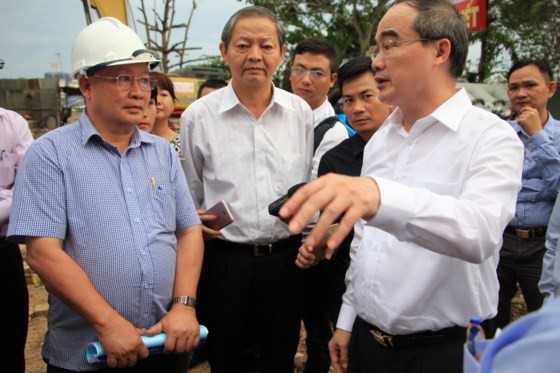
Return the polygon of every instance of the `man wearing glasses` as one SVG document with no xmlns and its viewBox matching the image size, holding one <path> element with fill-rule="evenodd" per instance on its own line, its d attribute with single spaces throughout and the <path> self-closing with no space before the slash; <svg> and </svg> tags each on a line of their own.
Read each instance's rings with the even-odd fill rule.
<svg viewBox="0 0 560 373">
<path fill-rule="evenodd" d="M 49 292 L 48 329 L 41 353 L 51 373 L 94 371 L 104 372 L 126 367 L 128 372 L 167 372 L 184 373 L 186 369 L 186 351 L 193 350 L 199 341 L 199 329 L 194 306 L 203 253 L 202 228 L 177 156 L 166 140 L 139 130 L 136 126 L 142 119 L 155 84 L 149 75 L 149 68 L 159 63 L 145 48 L 139 37 L 129 28 L 114 18 L 106 17 L 94 22 L 79 33 L 75 40 L 72 52 L 73 73 L 86 100 L 86 108 L 78 122 L 51 131 L 34 142 L 26 154 L 16 178 L 13 207 L 7 239 L 27 244 L 27 263 L 40 276 Z M 166 333 L 164 354 L 152 354 L 141 339 L 142 335 L 152 336 L 162 332 Z M 86 346 L 98 340 L 106 353 L 106 362 L 89 363 L 86 359 Z"/>
<path fill-rule="evenodd" d="M 319 38 L 312 38 L 301 41 L 297 44 L 293 54 L 290 80 L 293 93 L 304 99 L 309 105 L 313 111 L 314 123 L 314 129 L 327 120 L 333 120 L 332 127 L 325 132 L 319 144 L 315 144 L 316 148 L 314 154 L 311 179 L 316 179 L 318 165 L 323 154 L 348 137 L 348 132 L 343 124 L 336 119 L 334 110 L 328 99 L 329 90 L 333 87 L 337 80 L 338 58 L 335 48 L 326 41 Z"/>
<path fill-rule="evenodd" d="M 316 132 L 316 139 L 311 179 L 316 179 L 319 162 L 324 154 L 349 136 L 345 126 L 336 118 L 334 109 L 328 100 L 328 93 L 337 81 L 338 57 L 335 48 L 325 40 L 318 38 L 311 38 L 302 41 L 297 44 L 294 51 L 290 79 L 293 92 L 305 100 L 313 111 L 315 132 L 323 131 L 322 139 Z M 303 273 L 304 302 L 303 311 L 303 320 L 306 331 L 307 362 L 305 368 L 305 372 L 329 372 L 330 362 L 327 344 L 332 335 L 332 330 L 327 308 L 327 301 L 328 293 L 323 285 L 326 274 L 323 266 L 317 266 L 309 269 Z"/>
<path fill-rule="evenodd" d="M 448 0 L 397 0 L 378 24 L 372 63 L 380 101 L 397 107 L 365 147 L 361 177 L 330 174 L 323 176 L 301 188 L 283 205 L 279 216 L 288 220 L 291 232 L 301 231 L 318 211 L 322 212 L 305 245 L 312 247 L 322 238 L 329 226 L 342 215 L 339 225 L 327 242 L 327 258 L 354 226 L 354 235 L 351 246 L 351 263 L 346 275 L 347 287 L 337 322 L 337 328 L 329 346 L 333 364 L 338 372 L 462 372 L 462 357 L 467 325 L 471 317 L 486 319 L 495 316 L 498 302 L 498 282 L 496 273 L 503 230 L 514 214 L 517 194 L 520 188 L 524 148 L 510 125 L 495 115 L 473 106 L 465 90 L 455 86 L 464 69 L 468 47 L 466 26 L 462 17 Z"/>
</svg>

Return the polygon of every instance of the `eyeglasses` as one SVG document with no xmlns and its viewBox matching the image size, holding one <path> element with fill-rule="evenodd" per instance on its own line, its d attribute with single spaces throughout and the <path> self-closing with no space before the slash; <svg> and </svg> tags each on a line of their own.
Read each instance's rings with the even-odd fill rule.
<svg viewBox="0 0 560 373">
<path fill-rule="evenodd" d="M 132 86 L 134 79 L 138 82 L 140 89 L 146 91 L 150 91 L 154 89 L 156 85 L 156 79 L 152 77 L 148 76 L 133 77 L 129 75 L 121 75 L 114 77 L 94 75 L 94 77 L 99 78 L 107 79 L 116 80 L 117 88 L 120 90 L 129 90 Z"/>
<path fill-rule="evenodd" d="M 381 55 L 386 56 L 399 44 L 403 43 L 433 41 L 440 39 L 441 38 L 424 38 L 422 39 L 400 40 L 394 40 L 390 39 L 386 40 L 383 40 L 378 44 L 371 46 L 370 51 L 370 56 L 373 61 L 377 55 Z"/>
<path fill-rule="evenodd" d="M 303 68 L 299 67 L 293 67 L 291 70 L 293 75 L 299 78 L 302 78 L 309 74 L 311 80 L 319 80 L 327 76 L 327 74 L 321 71 L 317 70 L 313 70 L 309 71 Z"/>
</svg>

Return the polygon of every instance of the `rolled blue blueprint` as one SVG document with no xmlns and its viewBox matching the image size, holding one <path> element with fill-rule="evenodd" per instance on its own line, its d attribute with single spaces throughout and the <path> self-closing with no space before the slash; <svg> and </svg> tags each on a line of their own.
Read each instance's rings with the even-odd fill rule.
<svg viewBox="0 0 560 373">
<path fill-rule="evenodd" d="M 162 352 L 166 337 L 166 333 L 160 333 L 153 336 L 148 336 L 144 335 L 140 337 L 148 348 L 150 354 L 158 353 Z M 95 363 L 104 362 L 106 359 L 106 355 L 104 349 L 98 341 L 94 341 L 96 342 L 89 343 L 86 349 L 86 358 L 89 363 Z M 204 325 L 200 325 L 200 345 L 206 340 L 208 333 L 208 329 Z"/>
</svg>

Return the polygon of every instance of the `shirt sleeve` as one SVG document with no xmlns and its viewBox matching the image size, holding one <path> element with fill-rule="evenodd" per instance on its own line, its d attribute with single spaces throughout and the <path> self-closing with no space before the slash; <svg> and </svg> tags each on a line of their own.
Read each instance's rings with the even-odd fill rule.
<svg viewBox="0 0 560 373">
<path fill-rule="evenodd" d="M 351 331 L 357 314 L 354 308 L 353 303 L 354 289 L 352 279 L 355 261 L 356 253 L 361 243 L 363 235 L 363 220 L 359 220 L 354 227 L 354 237 L 351 244 L 350 251 L 350 265 L 345 276 L 346 290 L 343 295 L 341 308 L 339 314 L 336 327 L 346 331 Z"/>
<path fill-rule="evenodd" d="M 547 231 L 545 246 L 546 249 L 543 260 L 543 266 L 540 280 L 538 285 L 540 290 L 544 297 L 545 302 L 554 297 L 555 289 L 560 286 L 560 273 L 555 273 L 556 254 L 558 242 L 558 238 L 560 237 L 560 199 L 557 199 L 549 223 Z"/>
<path fill-rule="evenodd" d="M 481 263 L 494 254 L 502 242 L 504 229 L 513 216 L 518 193 L 520 189 L 523 158 L 523 149 L 520 141 L 513 131 L 509 134 L 502 131 L 493 131 L 490 126 L 488 131 L 481 136 L 471 154 L 465 154 L 470 160 L 465 172 L 463 180 L 453 183 L 425 181 L 414 186 L 406 185 L 397 181 L 376 177 L 375 170 L 369 170 L 364 160 L 363 175 L 375 179 L 380 190 L 381 204 L 377 213 L 367 224 L 389 232 L 400 241 L 411 242 L 437 253 L 474 263 Z"/>
<path fill-rule="evenodd" d="M 528 139 L 526 145 L 526 151 L 531 158 L 535 162 L 535 166 L 539 171 L 539 177 L 524 178 L 522 189 L 519 194 L 518 202 L 530 202 L 548 200 L 555 200 L 560 188 L 560 154 L 559 150 L 555 145 L 552 139 L 550 139 L 545 130 L 541 130 Z"/>
</svg>

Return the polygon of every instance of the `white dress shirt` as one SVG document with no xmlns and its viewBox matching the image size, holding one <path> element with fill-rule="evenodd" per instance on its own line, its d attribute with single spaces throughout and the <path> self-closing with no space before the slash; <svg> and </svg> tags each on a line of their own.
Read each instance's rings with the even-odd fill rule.
<svg viewBox="0 0 560 373">
<path fill-rule="evenodd" d="M 313 162 L 311 174 L 311 180 L 316 179 L 319 165 L 321 158 L 324 154 L 342 141 L 348 138 L 349 136 L 347 129 L 339 120 L 334 126 L 327 131 L 317 148 L 313 157 Z M 326 97 L 324 103 L 314 110 L 313 109 L 314 128 L 318 126 L 324 119 L 335 115 L 334 109 Z"/>
<path fill-rule="evenodd" d="M 183 113 L 180 120 L 180 130 L 182 149 L 185 159 L 182 163 L 195 204 L 200 208 L 206 209 L 222 199 L 227 203 L 235 221 L 222 230 L 223 240 L 242 243 L 270 243 L 290 236 L 286 223 L 268 213 L 268 205 L 285 194 L 293 185 L 309 180 L 313 145 L 313 116 L 309 106 L 302 98 L 273 86 L 273 97 L 267 109 L 257 120 L 238 99 L 231 85 L 216 91 L 192 103 Z"/>
<path fill-rule="evenodd" d="M 350 332 L 356 315 L 390 334 L 407 334 L 428 330 L 437 330 L 456 325 L 465 326 L 471 317 L 492 318 L 496 313 L 499 287 L 496 272 L 503 231 L 514 214 L 517 194 L 520 189 L 523 157 L 523 146 L 512 128 L 497 116 L 472 105 L 464 89 L 460 90 L 430 115 L 417 121 L 408 133 L 404 130 L 401 110 L 396 109 L 365 147 L 362 175 L 374 178 L 380 188 L 381 204 L 376 215 L 369 221 L 362 220 L 357 224 L 351 250 L 351 265 L 346 276 L 347 285 L 337 327 Z"/>
</svg>

